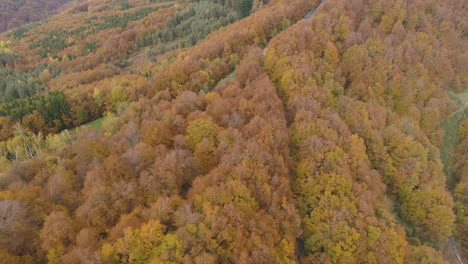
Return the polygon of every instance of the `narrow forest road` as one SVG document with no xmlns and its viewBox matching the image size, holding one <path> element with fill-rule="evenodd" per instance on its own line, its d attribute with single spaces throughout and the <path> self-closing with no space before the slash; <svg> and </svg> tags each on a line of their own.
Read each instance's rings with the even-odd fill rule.
<svg viewBox="0 0 468 264">
<path fill-rule="evenodd" d="M 315 12 L 318 8 L 323 2 L 323 0 L 319 0 L 321 1 L 303 18 L 305 19 L 309 19 L 313 17 L 311 16 L 313 16 Z"/>
<path fill-rule="evenodd" d="M 456 257 L 460 264 L 464 264 L 464 263 L 457 248 L 457 245 L 455 237 L 452 236 L 448 238 L 447 243 L 449 248 Z"/>
</svg>

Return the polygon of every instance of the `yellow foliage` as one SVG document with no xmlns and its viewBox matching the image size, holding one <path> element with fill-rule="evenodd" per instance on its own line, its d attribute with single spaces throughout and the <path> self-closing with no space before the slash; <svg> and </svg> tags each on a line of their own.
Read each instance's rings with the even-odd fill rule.
<svg viewBox="0 0 468 264">
<path fill-rule="evenodd" d="M 186 132 L 186 141 L 187 147 L 194 151 L 196 146 L 205 138 L 212 142 L 216 142 L 216 138 L 220 130 L 218 126 L 210 120 L 206 119 L 198 119 L 189 123 Z"/>
<path fill-rule="evenodd" d="M 0 55 L 3 54 L 14 54 L 14 53 L 10 46 L 11 42 L 9 41 L 0 41 Z"/>
<path fill-rule="evenodd" d="M 165 226 L 154 220 L 151 220 L 140 228 L 142 229 L 134 229 L 130 227 L 124 231 L 124 237 L 119 239 L 114 244 L 105 243 L 101 249 L 101 253 L 104 259 L 107 263 L 130 263 L 134 264 L 155 263 L 161 263 L 172 264 L 181 263 L 183 258 L 182 245 L 177 235 L 169 233 L 165 235 Z"/>
</svg>

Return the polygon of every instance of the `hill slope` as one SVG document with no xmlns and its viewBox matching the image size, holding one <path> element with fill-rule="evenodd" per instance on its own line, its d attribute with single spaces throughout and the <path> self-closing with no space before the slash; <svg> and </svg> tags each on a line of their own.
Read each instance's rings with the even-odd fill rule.
<svg viewBox="0 0 468 264">
<path fill-rule="evenodd" d="M 444 144 L 443 122 L 458 110 L 449 95 L 466 90 L 467 60 L 464 1 L 418 0 L 411 1 L 347 0 L 195 1 L 96 1 L 73 8 L 44 22 L 19 28 L 2 35 L 0 81 L 1 105 L 0 190 L 0 257 L 9 263 L 419 263 L 455 263 L 466 256 L 466 216 L 466 115 L 458 121 L 458 141 L 452 144 L 453 153 L 450 183 L 454 190 L 448 190 L 439 148 Z"/>
<path fill-rule="evenodd" d="M 72 0 L 13 0 L 15 1 L 7 0 L 0 0 L 0 32 L 1 32 L 29 23 L 44 19 L 53 14 L 57 13 L 60 8 L 66 3 L 70 2 Z"/>
</svg>

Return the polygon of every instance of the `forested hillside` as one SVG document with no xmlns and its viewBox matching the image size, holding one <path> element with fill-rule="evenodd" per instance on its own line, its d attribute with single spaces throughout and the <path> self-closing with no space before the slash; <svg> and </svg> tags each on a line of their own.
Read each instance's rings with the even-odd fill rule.
<svg viewBox="0 0 468 264">
<path fill-rule="evenodd" d="M 22 25 L 40 20 L 46 18 L 51 15 L 56 13 L 65 3 L 71 2 L 71 0 L 0 0 L 0 33 L 5 31 Z"/>
<path fill-rule="evenodd" d="M 0 245 L 0 263 L 173 263 L 196 264 L 235 263 L 249 264 L 266 263 L 465 263 L 467 255 L 467 158 L 468 152 L 467 85 L 468 67 L 465 0 L 322 0 L 202 0 L 194 1 L 98 0 L 77 4 L 43 22 L 28 24 L 0 35 Z"/>
</svg>

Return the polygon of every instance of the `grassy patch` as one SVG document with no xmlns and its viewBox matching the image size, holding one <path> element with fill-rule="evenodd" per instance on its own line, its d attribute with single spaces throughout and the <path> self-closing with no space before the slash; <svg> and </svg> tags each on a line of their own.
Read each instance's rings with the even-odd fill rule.
<svg viewBox="0 0 468 264">
<path fill-rule="evenodd" d="M 92 127 L 90 128 L 94 130 L 95 131 L 99 131 L 101 129 L 103 124 L 103 119 L 105 118 L 101 118 L 99 119 L 98 119 L 87 124 L 87 126 Z"/>
<path fill-rule="evenodd" d="M 82 125 L 77 127 L 70 131 L 74 134 L 78 134 L 81 131 L 88 128 L 92 129 L 92 130 L 97 132 L 98 131 L 102 128 L 104 119 L 106 117 L 103 117 L 98 119 Z"/>
<path fill-rule="evenodd" d="M 100 118 L 96 120 L 85 124 L 79 127 L 84 128 L 90 128 L 95 131 L 99 131 L 102 127 L 104 118 Z"/>
<path fill-rule="evenodd" d="M 212 91 L 216 91 L 217 88 L 223 86 L 227 85 L 229 83 L 234 83 L 237 79 L 237 75 L 236 77 L 235 71 L 233 71 L 223 79 L 218 82 L 214 87 L 210 89 L 210 88 L 199 91 L 202 93 L 207 93 Z"/>
<path fill-rule="evenodd" d="M 465 108 L 468 106 L 468 91 L 465 92 L 460 94 L 459 93 L 458 97 Z"/>
<path fill-rule="evenodd" d="M 444 141 L 440 149 L 441 159 L 444 165 L 444 171 L 447 176 L 446 182 L 449 189 L 453 189 L 457 181 L 453 171 L 452 165 L 455 147 L 459 142 L 458 131 L 460 122 L 468 117 L 468 91 L 457 95 L 453 94 L 451 95 L 452 99 L 457 103 L 459 107 L 457 111 L 453 113 L 450 117 L 442 122 L 441 126 L 444 132 Z"/>
</svg>

